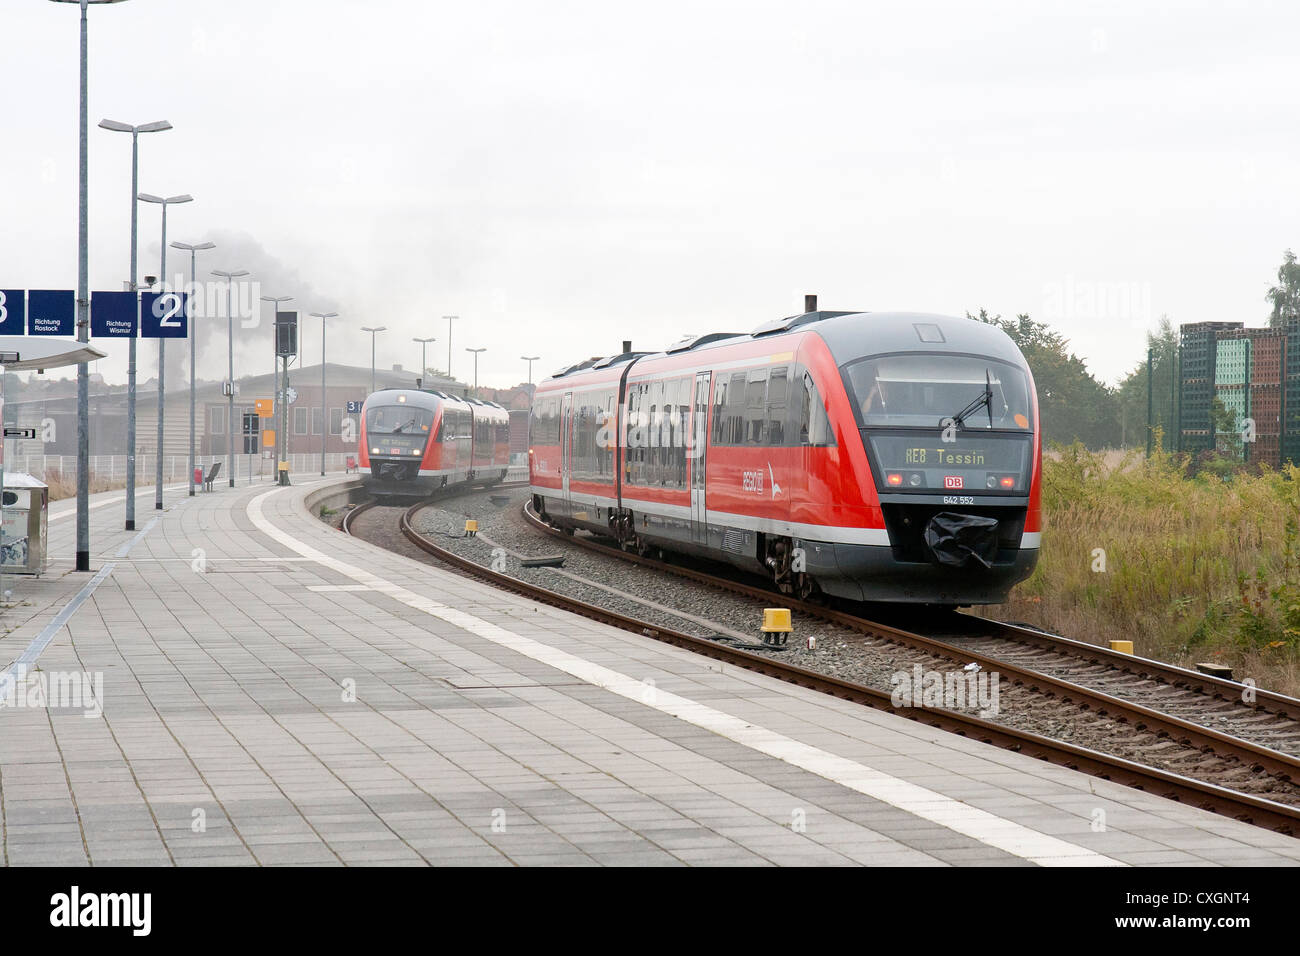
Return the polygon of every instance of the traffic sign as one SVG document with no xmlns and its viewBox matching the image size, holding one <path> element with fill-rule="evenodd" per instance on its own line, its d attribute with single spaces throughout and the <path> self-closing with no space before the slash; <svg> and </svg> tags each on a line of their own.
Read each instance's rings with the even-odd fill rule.
<svg viewBox="0 0 1300 956">
<path fill-rule="evenodd" d="M 136 292 L 120 291 L 118 292 L 93 292 L 91 303 L 91 336 L 96 337 L 135 337 L 138 323 L 138 305 Z"/>
<path fill-rule="evenodd" d="M 347 401 L 346 406 L 346 410 L 348 414 L 356 414 L 361 412 L 364 402 L 362 401 Z"/>
<path fill-rule="evenodd" d="M 274 429 L 264 429 L 262 433 L 262 441 L 263 449 L 270 449 L 275 447 L 276 441 L 276 434 Z"/>
<path fill-rule="evenodd" d="M 297 390 L 290 386 L 285 392 L 287 404 L 295 404 L 297 397 Z"/>
<path fill-rule="evenodd" d="M 29 294 L 27 318 L 27 335 L 48 335 L 71 336 L 75 331 L 75 314 L 76 304 L 75 293 L 70 290 L 31 290 Z"/>
<path fill-rule="evenodd" d="M 25 290 L 0 290 L 0 334 L 9 335 L 24 335 L 26 328 L 26 313 Z"/>
<path fill-rule="evenodd" d="M 259 417 L 264 418 L 272 417 L 273 413 L 273 403 L 271 399 L 256 399 L 255 404 L 256 412 Z"/>
<path fill-rule="evenodd" d="M 188 331 L 188 295 L 181 293 L 168 291 L 163 293 L 147 292 L 141 294 L 141 335 L 145 338 L 186 338 Z"/>
<path fill-rule="evenodd" d="M 3 430 L 3 435 L 5 439 L 25 439 L 34 440 L 36 437 L 36 427 L 18 427 L 6 426 Z"/>
</svg>

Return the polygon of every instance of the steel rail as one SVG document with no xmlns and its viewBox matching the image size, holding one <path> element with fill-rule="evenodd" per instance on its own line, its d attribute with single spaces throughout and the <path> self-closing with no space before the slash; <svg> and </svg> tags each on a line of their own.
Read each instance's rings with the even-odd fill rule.
<svg viewBox="0 0 1300 956">
<path fill-rule="evenodd" d="M 416 530 L 412 518 L 430 502 L 422 502 L 404 511 L 399 522 L 401 532 L 415 547 L 442 562 L 497 586 L 540 602 L 794 684 L 885 711 L 931 726 L 1194 806 L 1290 835 L 1300 834 L 1300 809 L 1097 751 L 1000 725 L 976 716 L 939 708 L 896 708 L 887 692 L 783 662 L 770 656 L 733 647 L 640 620 L 556 592 L 491 569 L 439 545 Z M 953 647 L 921 638 L 951 658 Z M 766 599 L 773 594 L 752 588 Z M 750 590 L 747 586 L 729 582 L 733 587 Z M 623 556 L 623 551 L 606 549 Z"/>
</svg>

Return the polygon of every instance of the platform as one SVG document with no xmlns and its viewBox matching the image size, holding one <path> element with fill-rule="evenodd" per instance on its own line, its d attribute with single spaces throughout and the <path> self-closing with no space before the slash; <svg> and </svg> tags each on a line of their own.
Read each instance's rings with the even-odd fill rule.
<svg viewBox="0 0 1300 956">
<path fill-rule="evenodd" d="M 103 680 L 94 699 L 74 705 L 0 708 L 0 857 L 6 864 L 575 864 L 1056 865 L 1291 864 L 1300 862 L 1299 841 L 729 666 L 507 594 L 346 537 L 306 513 L 305 496 L 343 475 L 282 488 L 257 484 L 187 497 L 183 488 L 168 493 L 165 512 L 152 510 L 152 489 L 142 490 L 135 534 L 122 532 L 123 493 L 94 496 L 92 575 L 72 572 L 72 502 L 51 505 L 50 574 L 40 580 L 6 579 L 20 605 L 5 612 L 0 665 L 35 664 L 25 683 L 81 672 Z"/>
</svg>

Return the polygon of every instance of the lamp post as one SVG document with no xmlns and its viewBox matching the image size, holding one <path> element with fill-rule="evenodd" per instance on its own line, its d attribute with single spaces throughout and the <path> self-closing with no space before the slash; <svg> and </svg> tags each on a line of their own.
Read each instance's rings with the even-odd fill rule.
<svg viewBox="0 0 1300 956">
<path fill-rule="evenodd" d="M 196 393 L 195 386 L 196 345 L 197 334 L 194 321 L 193 297 L 194 291 L 197 287 L 196 276 L 196 252 L 216 248 L 213 242 L 205 242 L 194 245 L 173 241 L 172 248 L 191 252 L 191 285 L 190 306 L 187 325 L 190 342 L 190 410 L 189 455 L 188 469 L 189 473 L 189 496 L 193 497 L 195 493 L 194 471 L 196 462 L 195 432 Z"/>
<path fill-rule="evenodd" d="M 233 399 L 234 391 L 233 368 L 233 280 L 251 274 L 245 270 L 229 271 L 213 270 L 211 275 L 226 279 L 228 284 L 228 394 L 228 462 L 227 466 L 229 487 L 235 488 L 234 453 Z"/>
<path fill-rule="evenodd" d="M 372 385 L 371 392 L 373 393 L 376 389 L 375 358 L 375 350 L 376 332 L 386 331 L 386 327 L 362 327 L 362 331 L 372 333 Z"/>
<path fill-rule="evenodd" d="M 314 312 L 309 314 L 322 320 L 321 386 L 322 429 L 321 438 L 321 476 L 326 475 L 326 452 L 328 429 L 328 407 L 326 399 L 325 343 L 325 332 L 326 320 L 338 316 L 337 312 L 324 313 Z"/>
<path fill-rule="evenodd" d="M 155 509 L 160 511 L 163 507 L 163 467 L 162 463 L 164 440 L 165 406 L 165 338 L 159 337 L 158 342 L 158 415 L 157 428 Z M 168 205 L 192 202 L 192 197 L 187 194 L 164 198 L 141 192 L 138 198 L 144 201 L 162 205 L 161 263 L 160 268 L 160 288 L 164 293 L 167 288 L 166 263 L 167 253 L 166 225 Z"/>
<path fill-rule="evenodd" d="M 112 120 L 104 119 L 98 124 L 100 128 L 112 131 L 128 132 L 132 133 L 131 226 L 129 290 L 134 293 L 138 288 L 138 265 L 137 261 L 138 235 L 138 134 L 170 130 L 173 126 L 165 120 L 136 126 Z M 127 431 L 126 514 L 124 528 L 128 531 L 135 530 L 135 505 L 136 401 L 137 334 L 130 338 L 128 353 Z"/>
<path fill-rule="evenodd" d="M 486 351 L 486 348 L 481 348 L 475 349 L 467 348 L 466 351 L 474 354 L 474 398 L 478 398 L 477 366 L 478 364 L 478 354 Z"/>
<path fill-rule="evenodd" d="M 292 296 L 269 297 L 263 295 L 260 301 L 272 303 L 273 308 L 272 321 L 273 363 L 273 394 L 285 393 L 278 398 L 274 407 L 278 418 L 282 419 L 283 425 L 276 428 L 276 453 L 277 473 L 274 477 L 279 480 L 278 467 L 281 457 L 280 449 L 284 449 L 284 461 L 288 458 L 288 435 L 281 433 L 287 431 L 288 416 L 287 405 L 287 385 L 278 384 L 280 380 L 279 367 L 279 358 L 276 339 L 276 322 L 280 303 L 292 300 Z M 286 358 L 285 375 L 287 380 L 287 360 Z"/>
<path fill-rule="evenodd" d="M 422 344 L 421 380 L 427 374 L 427 345 L 436 341 L 436 338 L 430 337 L 427 338 L 413 337 L 412 341 Z"/>
<path fill-rule="evenodd" d="M 54 2 L 77 2 L 80 8 L 79 156 L 77 340 L 88 343 L 89 337 L 88 238 L 88 6 L 92 4 L 113 3 L 121 0 L 54 0 Z M 77 433 L 76 542 L 75 570 L 90 571 L 89 518 L 89 411 L 88 365 L 82 361 L 78 364 L 77 381 L 78 428 Z"/>
<path fill-rule="evenodd" d="M 540 358 L 539 356 L 522 356 L 520 357 L 528 363 L 528 383 L 531 393 L 532 379 L 532 363 Z"/>
<path fill-rule="evenodd" d="M 448 323 L 448 363 L 446 372 L 449 379 L 454 380 L 452 373 L 452 322 L 460 318 L 455 315 L 442 316 Z"/>
</svg>

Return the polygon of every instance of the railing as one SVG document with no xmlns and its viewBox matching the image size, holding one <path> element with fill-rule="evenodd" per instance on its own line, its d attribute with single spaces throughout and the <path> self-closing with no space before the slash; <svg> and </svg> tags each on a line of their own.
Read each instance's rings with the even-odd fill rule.
<svg viewBox="0 0 1300 956">
<path fill-rule="evenodd" d="M 75 481 L 77 456 L 43 455 L 8 455 L 4 463 L 6 471 L 28 473 L 49 483 Z M 89 470 L 92 482 L 125 482 L 127 471 L 127 455 L 90 456 Z M 275 460 L 261 456 L 235 455 L 236 481 L 271 480 L 275 474 Z M 164 455 L 163 460 L 163 476 L 165 484 L 187 481 L 188 455 Z M 291 475 L 319 474 L 321 459 L 319 453 L 292 454 L 289 459 Z M 156 472 L 156 457 L 148 454 L 136 455 L 136 481 L 138 485 L 152 485 Z M 206 475 L 214 462 L 222 462 L 221 481 L 227 481 L 227 458 L 223 455 L 196 456 L 196 467 L 201 467 Z M 348 457 L 355 457 L 355 453 L 327 453 L 326 458 L 326 472 L 344 471 Z"/>
</svg>

